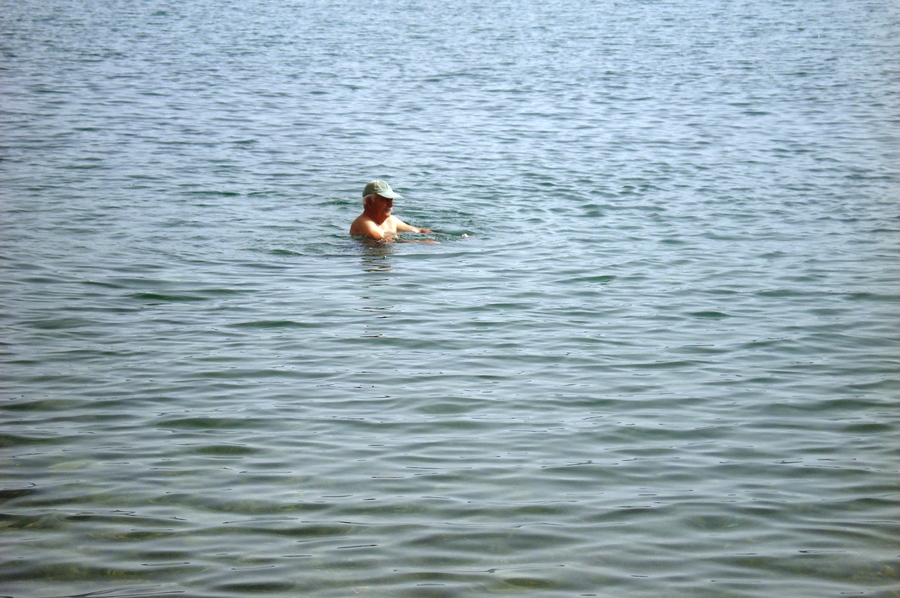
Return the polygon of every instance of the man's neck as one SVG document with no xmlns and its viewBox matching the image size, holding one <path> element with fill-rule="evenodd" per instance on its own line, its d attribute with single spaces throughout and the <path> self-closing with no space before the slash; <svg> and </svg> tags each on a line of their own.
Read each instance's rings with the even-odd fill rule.
<svg viewBox="0 0 900 598">
<path fill-rule="evenodd" d="M 364 211 L 367 216 L 374 222 L 379 226 L 384 223 L 388 216 L 385 214 L 380 214 L 376 213 L 368 208 L 367 207 Z"/>
</svg>

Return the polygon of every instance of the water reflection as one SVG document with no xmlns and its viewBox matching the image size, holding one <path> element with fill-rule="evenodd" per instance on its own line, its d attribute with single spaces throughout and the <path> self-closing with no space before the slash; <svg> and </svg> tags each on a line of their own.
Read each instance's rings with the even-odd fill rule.
<svg viewBox="0 0 900 598">
<path fill-rule="evenodd" d="M 364 271 L 371 273 L 386 273 L 393 272 L 392 266 L 392 262 L 389 258 L 394 252 L 392 244 L 386 243 L 359 241 L 363 252 L 360 261 Z"/>
</svg>

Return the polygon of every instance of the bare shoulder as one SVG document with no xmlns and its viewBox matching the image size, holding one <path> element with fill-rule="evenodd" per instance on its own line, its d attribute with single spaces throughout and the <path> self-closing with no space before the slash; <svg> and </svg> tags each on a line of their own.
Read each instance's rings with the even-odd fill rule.
<svg viewBox="0 0 900 598">
<path fill-rule="evenodd" d="M 364 214 L 361 214 L 353 221 L 350 227 L 350 234 L 364 234 L 362 231 L 366 230 L 368 224 L 372 224 L 371 220 Z"/>
<path fill-rule="evenodd" d="M 376 239 L 380 239 L 384 236 L 379 226 L 366 215 L 362 214 L 355 219 L 352 224 L 349 231 L 351 235 L 364 235 Z"/>
<path fill-rule="evenodd" d="M 408 225 L 392 214 L 382 225 L 384 229 L 392 232 L 396 232 L 399 230 L 403 230 L 403 227 L 407 227 Z"/>
</svg>

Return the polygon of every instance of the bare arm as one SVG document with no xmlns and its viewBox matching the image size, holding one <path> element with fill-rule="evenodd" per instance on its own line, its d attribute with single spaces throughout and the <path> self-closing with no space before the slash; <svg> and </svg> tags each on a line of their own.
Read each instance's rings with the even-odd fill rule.
<svg viewBox="0 0 900 598">
<path fill-rule="evenodd" d="M 429 233 L 434 232 L 430 230 L 422 228 L 414 227 L 398 219 L 395 219 L 396 226 L 396 230 L 399 232 Z"/>
</svg>

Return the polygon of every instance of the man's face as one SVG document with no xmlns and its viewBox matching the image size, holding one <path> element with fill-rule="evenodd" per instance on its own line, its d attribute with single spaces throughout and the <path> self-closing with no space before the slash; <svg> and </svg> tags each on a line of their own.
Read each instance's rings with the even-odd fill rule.
<svg viewBox="0 0 900 598">
<path fill-rule="evenodd" d="M 376 210 L 376 212 L 384 216 L 385 218 L 390 215 L 392 209 L 393 201 L 394 200 L 375 195 L 374 203 Z"/>
</svg>

